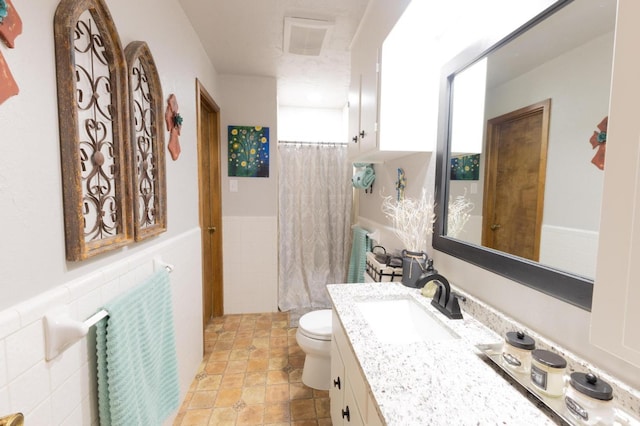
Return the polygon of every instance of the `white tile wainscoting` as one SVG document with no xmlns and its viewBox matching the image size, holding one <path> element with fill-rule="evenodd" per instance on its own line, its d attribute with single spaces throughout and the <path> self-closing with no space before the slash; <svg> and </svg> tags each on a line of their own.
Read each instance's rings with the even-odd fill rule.
<svg viewBox="0 0 640 426">
<path fill-rule="evenodd" d="M 273 312 L 277 312 L 278 276 L 278 216 L 224 216 L 223 220 L 224 286 L 224 313 L 229 314 Z"/>
<path fill-rule="evenodd" d="M 202 350 L 201 277 L 201 258 L 193 253 L 200 253 L 200 229 L 196 228 L 157 244 L 135 252 L 129 256 L 50 290 L 0 312 L 0 416 L 19 411 L 25 414 L 25 424 L 36 426 L 54 425 L 79 426 L 98 424 L 98 418 L 95 373 L 95 335 L 94 331 L 48 363 L 45 359 L 45 337 L 42 317 L 52 309 L 66 304 L 69 308 L 72 318 L 82 321 L 92 315 L 105 303 L 143 281 L 154 272 L 154 258 L 158 257 L 176 267 L 171 275 L 181 397 L 183 398 L 201 361 Z M 173 417 L 166 422 L 171 425 Z"/>
</svg>

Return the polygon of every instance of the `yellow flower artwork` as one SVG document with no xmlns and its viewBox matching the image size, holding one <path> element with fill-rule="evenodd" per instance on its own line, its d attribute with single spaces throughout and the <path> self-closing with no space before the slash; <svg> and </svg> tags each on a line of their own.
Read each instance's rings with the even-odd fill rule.
<svg viewBox="0 0 640 426">
<path fill-rule="evenodd" d="M 269 177 L 269 128 L 260 126 L 228 126 L 228 176 L 233 177 Z"/>
</svg>

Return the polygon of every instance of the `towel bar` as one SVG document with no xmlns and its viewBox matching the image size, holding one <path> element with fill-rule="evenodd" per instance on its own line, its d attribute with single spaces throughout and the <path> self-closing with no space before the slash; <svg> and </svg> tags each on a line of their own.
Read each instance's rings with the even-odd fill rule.
<svg viewBox="0 0 640 426">
<path fill-rule="evenodd" d="M 45 346 L 46 352 L 45 357 L 48 362 L 55 358 L 70 346 L 87 335 L 90 328 L 109 315 L 108 311 L 102 309 L 83 321 L 74 320 L 71 316 L 69 310 L 69 306 L 65 305 L 57 308 L 47 313 L 43 318 L 43 322 L 45 330 Z M 164 262 L 158 258 L 153 259 L 155 271 L 165 268 L 170 273 L 174 270 L 174 266 Z"/>
</svg>

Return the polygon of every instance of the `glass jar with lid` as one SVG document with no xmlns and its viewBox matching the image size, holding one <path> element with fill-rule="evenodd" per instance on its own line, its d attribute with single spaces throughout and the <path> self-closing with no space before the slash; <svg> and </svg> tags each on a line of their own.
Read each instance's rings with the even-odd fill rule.
<svg viewBox="0 0 640 426">
<path fill-rule="evenodd" d="M 543 393 L 549 396 L 562 396 L 564 389 L 564 376 L 567 363 L 565 359 L 560 355 L 550 351 L 541 349 L 534 349 L 531 354 L 532 358 L 531 363 L 531 371 L 530 375 L 532 384 Z"/>
<path fill-rule="evenodd" d="M 512 331 L 506 333 L 505 342 L 503 346 L 502 359 L 505 366 L 514 371 L 522 373 L 529 373 L 531 362 L 531 353 L 535 348 L 535 340 L 521 331 Z"/>
<path fill-rule="evenodd" d="M 615 414 L 612 401 L 613 397 L 613 391 L 611 386 L 605 381 L 600 379 L 594 374 L 590 373 L 575 372 L 570 375 L 569 385 L 565 397 L 565 404 L 570 413 L 582 424 L 587 425 L 608 425 L 614 423 Z"/>
</svg>

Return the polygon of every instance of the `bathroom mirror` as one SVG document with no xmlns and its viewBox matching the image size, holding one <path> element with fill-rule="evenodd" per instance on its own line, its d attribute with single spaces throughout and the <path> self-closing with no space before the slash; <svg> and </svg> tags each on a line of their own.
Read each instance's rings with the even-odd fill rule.
<svg viewBox="0 0 640 426">
<path fill-rule="evenodd" d="M 608 113 L 614 31 L 617 0 L 574 1 L 559 0 L 504 39 L 480 42 L 466 50 L 443 67 L 436 170 L 437 218 L 433 240 L 434 248 L 590 311 L 596 261 L 603 172 L 591 162 L 599 148 L 593 149 L 589 139 L 599 132 Z M 461 198 L 473 206 L 465 223 L 456 222 L 454 202 Z M 514 170 L 525 171 L 522 185 L 516 189 L 512 185 L 517 178 L 503 174 Z M 518 206 L 515 218 L 504 219 L 500 205 Z M 537 142 L 534 154 L 521 155 L 531 139 Z M 518 149 L 510 151 L 501 150 L 505 140 L 512 140 Z M 496 235 L 508 242 L 498 246 Z M 523 200 L 531 201 L 528 207 L 522 205 Z M 518 223 L 528 217 L 529 224 Z M 509 183 L 498 187 L 496 181 Z"/>
</svg>

